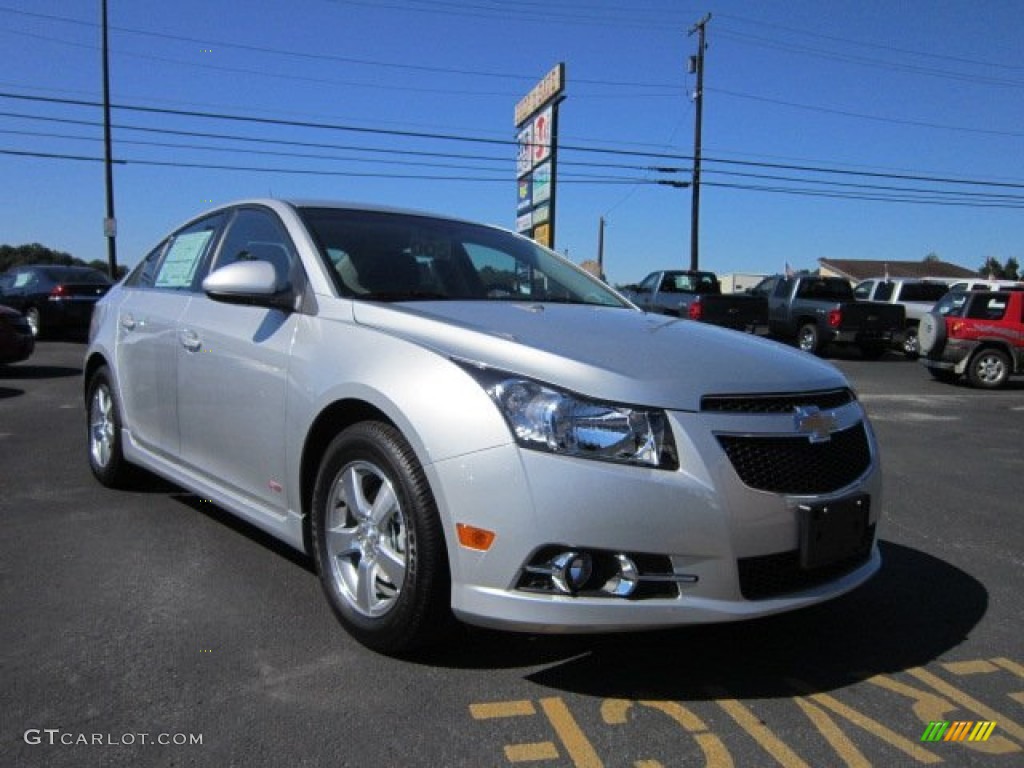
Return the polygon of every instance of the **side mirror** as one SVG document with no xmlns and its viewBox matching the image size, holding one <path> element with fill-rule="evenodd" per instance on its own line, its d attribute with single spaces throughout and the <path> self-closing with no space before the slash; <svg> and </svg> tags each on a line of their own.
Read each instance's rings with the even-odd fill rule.
<svg viewBox="0 0 1024 768">
<path fill-rule="evenodd" d="M 289 310 L 293 309 L 294 297 L 290 289 L 279 289 L 276 269 L 268 262 L 259 260 L 235 262 L 215 270 L 202 281 L 202 290 L 212 299 L 228 303 L 251 304 Z"/>
</svg>

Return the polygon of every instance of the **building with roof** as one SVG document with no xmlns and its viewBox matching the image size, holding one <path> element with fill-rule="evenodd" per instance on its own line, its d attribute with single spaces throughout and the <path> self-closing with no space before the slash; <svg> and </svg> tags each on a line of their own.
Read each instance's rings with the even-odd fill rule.
<svg viewBox="0 0 1024 768">
<path fill-rule="evenodd" d="M 928 278 L 944 280 L 978 277 L 977 271 L 939 260 L 895 261 L 818 258 L 821 276 L 843 277 L 853 283 L 857 283 L 867 279 L 887 276 L 891 278 L 910 278 L 923 279 Z"/>
</svg>

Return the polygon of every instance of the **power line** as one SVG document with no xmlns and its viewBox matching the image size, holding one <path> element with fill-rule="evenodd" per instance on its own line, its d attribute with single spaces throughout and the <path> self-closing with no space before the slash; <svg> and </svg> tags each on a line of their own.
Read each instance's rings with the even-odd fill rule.
<svg viewBox="0 0 1024 768">
<path fill-rule="evenodd" d="M 278 126 L 330 130 L 363 134 L 469 143 L 511 147 L 516 145 L 515 141 L 457 134 L 364 127 L 322 122 L 291 120 L 232 114 L 115 104 L 113 108 L 126 111 Z M 704 156 L 703 161 L 721 164 L 854 176 L 1008 188 L 1024 188 L 1024 183 L 1006 182 L 915 174 L 860 171 L 818 166 L 735 160 Z M 567 144 L 560 144 L 560 150 L 616 156 L 692 161 L 692 156 L 677 153 L 649 152 Z M 0 91 L 0 98 L 78 106 L 97 107 L 99 103 L 86 100 L 31 96 Z"/>
</svg>

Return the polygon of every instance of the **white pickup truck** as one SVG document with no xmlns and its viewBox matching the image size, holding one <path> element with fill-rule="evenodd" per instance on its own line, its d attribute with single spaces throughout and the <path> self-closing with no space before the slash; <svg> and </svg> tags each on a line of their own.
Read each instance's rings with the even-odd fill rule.
<svg viewBox="0 0 1024 768">
<path fill-rule="evenodd" d="M 937 301 L 948 292 L 950 286 L 944 281 L 932 279 L 882 278 L 865 279 L 854 288 L 854 296 L 857 300 L 899 304 L 905 308 L 905 326 L 901 344 L 903 352 L 908 358 L 915 359 L 919 356 L 918 326 L 921 318 L 929 312 Z"/>
</svg>

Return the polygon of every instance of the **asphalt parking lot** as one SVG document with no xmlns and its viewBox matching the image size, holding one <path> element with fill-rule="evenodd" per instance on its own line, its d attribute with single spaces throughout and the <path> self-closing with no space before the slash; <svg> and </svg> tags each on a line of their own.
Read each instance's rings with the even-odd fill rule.
<svg viewBox="0 0 1024 768">
<path fill-rule="evenodd" d="M 43 341 L 30 361 L 0 370 L 0 552 L 2 764 L 14 766 L 322 766 L 717 766 L 1020 766 L 1024 749 L 1024 518 L 1022 511 L 1024 379 L 997 393 L 933 382 L 921 365 L 893 356 L 878 362 L 836 357 L 866 404 L 880 441 L 886 485 L 882 572 L 864 587 L 830 605 L 750 623 L 601 637 L 537 637 L 468 630 L 449 646 L 416 660 L 394 660 L 366 651 L 347 636 L 331 615 L 308 560 L 200 499 L 157 480 L 139 492 L 111 492 L 94 481 L 86 463 L 80 375 L 83 344 Z M 921 740 L 934 722 L 968 723 L 988 740 Z"/>
</svg>

